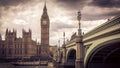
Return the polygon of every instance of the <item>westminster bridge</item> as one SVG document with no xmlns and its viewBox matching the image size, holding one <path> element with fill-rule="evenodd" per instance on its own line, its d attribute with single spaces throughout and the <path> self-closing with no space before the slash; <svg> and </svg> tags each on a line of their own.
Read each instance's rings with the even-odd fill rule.
<svg viewBox="0 0 120 68">
<path fill-rule="evenodd" d="M 65 67 L 74 68 L 120 68 L 120 38 L 120 16 L 117 16 L 111 19 L 99 26 L 85 34 L 81 36 L 77 35 L 74 35 L 70 37 L 73 38 L 69 41 L 63 44 L 63 45 L 60 49 L 60 53 L 58 59 L 57 58 L 58 62 L 58 67 L 63 68 L 61 67 L 67 68 Z"/>
</svg>

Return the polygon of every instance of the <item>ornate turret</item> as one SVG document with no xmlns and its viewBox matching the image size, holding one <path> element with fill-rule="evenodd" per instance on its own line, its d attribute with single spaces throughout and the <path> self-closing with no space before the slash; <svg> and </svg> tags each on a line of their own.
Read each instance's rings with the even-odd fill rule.
<svg viewBox="0 0 120 68">
<path fill-rule="evenodd" d="M 48 19 L 49 21 L 49 17 L 47 11 L 46 4 L 46 0 L 45 2 L 43 10 L 43 13 L 41 19 L 41 21 L 45 19 Z"/>
<path fill-rule="evenodd" d="M 6 36 L 8 33 L 8 27 L 6 30 Z"/>
<path fill-rule="evenodd" d="M 22 30 L 22 34 L 23 38 L 27 38 L 31 39 L 31 31 L 30 28 L 28 32 L 26 32 L 23 28 Z"/>
<path fill-rule="evenodd" d="M 13 29 L 13 31 L 6 29 L 6 39 L 12 37 L 12 38 L 16 38 L 16 33 L 17 33 L 15 29 Z"/>
<path fill-rule="evenodd" d="M 31 36 L 31 29 L 29 29 L 29 32 Z"/>
<path fill-rule="evenodd" d="M 13 35 L 16 37 L 17 32 L 14 28 L 13 31 Z"/>
<path fill-rule="evenodd" d="M 45 0 L 44 9 L 42 10 L 47 11 L 46 5 L 46 1 Z"/>
</svg>

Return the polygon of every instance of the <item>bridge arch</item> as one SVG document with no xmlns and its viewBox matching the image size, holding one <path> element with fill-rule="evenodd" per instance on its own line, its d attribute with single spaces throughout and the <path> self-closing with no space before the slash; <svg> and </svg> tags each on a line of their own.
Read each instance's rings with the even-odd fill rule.
<svg viewBox="0 0 120 68">
<path fill-rule="evenodd" d="M 75 64 L 76 56 L 76 50 L 74 49 L 70 49 L 67 54 L 67 58 L 66 56 L 67 60 L 67 65 L 73 68 L 75 68 Z"/>
<path fill-rule="evenodd" d="M 60 60 L 60 64 L 62 62 L 63 58 L 63 52 L 64 51 L 60 52 L 60 57 L 59 55 Z"/>
<path fill-rule="evenodd" d="M 119 64 L 116 63 L 120 63 L 120 57 L 119 59 L 120 55 L 120 38 L 116 39 L 114 39 L 100 43 L 89 52 L 89 53 L 85 58 L 84 62 L 85 68 L 94 68 L 92 67 L 97 68 L 120 68 Z"/>
</svg>

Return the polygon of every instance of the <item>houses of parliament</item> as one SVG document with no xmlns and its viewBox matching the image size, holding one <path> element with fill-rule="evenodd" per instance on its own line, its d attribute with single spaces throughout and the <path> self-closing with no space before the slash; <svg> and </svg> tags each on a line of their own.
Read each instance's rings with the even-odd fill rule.
<svg viewBox="0 0 120 68">
<path fill-rule="evenodd" d="M 17 38 L 16 35 L 17 32 L 14 28 L 11 32 L 9 29 L 6 29 L 5 38 L 5 40 L 2 40 L 1 34 L 0 37 L 0 58 L 5 58 L 9 59 L 16 58 L 29 58 L 33 56 L 37 56 L 39 55 L 44 58 L 50 56 L 48 55 L 49 53 L 49 47 L 50 49 L 49 42 L 49 30 L 50 26 L 49 26 L 50 24 L 49 17 L 47 12 L 46 3 L 44 4 L 43 13 L 40 20 L 41 31 L 40 29 L 41 33 L 41 44 L 38 44 L 36 41 L 32 40 L 32 32 L 29 28 L 29 31 L 25 31 L 23 28 L 22 32 L 22 36 L 21 38 Z"/>
<path fill-rule="evenodd" d="M 30 28 L 28 32 L 23 29 L 22 32 L 22 38 L 17 38 L 16 35 L 17 31 L 13 29 L 13 31 L 11 31 L 7 29 L 6 28 L 5 40 L 2 40 L 1 35 L 0 38 L 0 58 L 12 59 L 19 58 L 24 58 L 22 57 L 26 58 L 24 57 L 29 58 L 32 56 L 37 56 L 38 50 L 38 45 L 36 41 L 33 41 L 31 37 L 32 37 L 31 31 Z"/>
</svg>

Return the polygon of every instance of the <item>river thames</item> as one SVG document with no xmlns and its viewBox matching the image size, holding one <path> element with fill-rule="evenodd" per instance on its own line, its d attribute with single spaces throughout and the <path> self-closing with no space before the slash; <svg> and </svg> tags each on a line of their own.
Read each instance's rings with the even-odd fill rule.
<svg viewBox="0 0 120 68">
<path fill-rule="evenodd" d="M 55 68 L 52 66 L 16 66 L 9 63 L 0 63 L 0 68 Z"/>
</svg>

